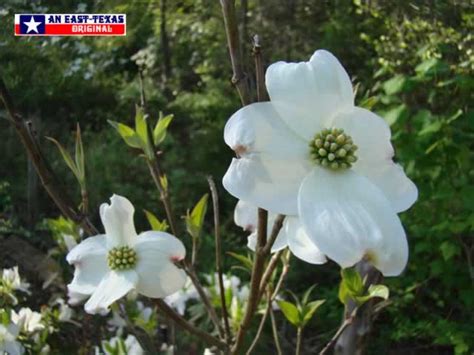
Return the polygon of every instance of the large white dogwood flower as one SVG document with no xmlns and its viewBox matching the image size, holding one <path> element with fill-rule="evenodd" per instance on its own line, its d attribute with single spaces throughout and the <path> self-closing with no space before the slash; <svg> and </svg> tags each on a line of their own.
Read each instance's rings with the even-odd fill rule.
<svg viewBox="0 0 474 355">
<path fill-rule="evenodd" d="M 133 221 L 134 207 L 128 199 L 114 194 L 111 199 L 111 205 L 105 203 L 100 206 L 100 216 L 105 229 L 105 234 L 87 238 L 71 250 L 67 256 L 67 261 L 75 266 L 74 278 L 68 288 L 75 301 L 79 301 L 82 296 L 91 295 L 85 306 L 86 313 L 105 313 L 111 304 L 133 290 L 150 298 L 162 298 L 175 292 L 183 286 L 186 280 L 185 272 L 173 264 L 185 257 L 185 248 L 181 241 L 168 233 L 152 231 L 148 231 L 137 235 Z"/>
<path fill-rule="evenodd" d="M 21 344 L 16 340 L 18 336 L 19 332 L 19 327 L 12 323 L 7 326 L 0 324 L 0 354 L 19 355 L 23 354 L 24 350 Z"/>
<path fill-rule="evenodd" d="M 327 261 L 325 257 L 307 234 L 304 229 L 298 217 L 294 216 L 287 216 L 284 221 L 281 229 L 271 249 L 272 253 L 283 249 L 288 246 L 292 253 L 297 257 L 309 263 L 316 264 L 322 264 Z M 246 231 L 251 232 L 248 238 L 248 246 L 251 250 L 255 251 L 257 239 L 258 213 L 258 208 L 254 205 L 245 201 L 239 200 L 234 211 L 234 220 L 235 224 L 241 227 Z M 269 213 L 267 228 L 267 235 L 270 235 L 277 214 Z"/>
<path fill-rule="evenodd" d="M 407 263 L 408 249 L 405 233 L 397 214 L 409 208 L 417 198 L 417 188 L 406 176 L 402 168 L 391 160 L 394 153 L 390 140 L 391 134 L 389 127 L 383 119 L 368 110 L 354 106 L 354 96 L 349 76 L 336 58 L 326 50 L 317 50 L 308 62 L 294 63 L 277 62 L 269 67 L 266 73 L 266 85 L 271 101 L 251 104 L 237 111 L 227 122 L 224 133 L 226 142 L 240 157 L 233 160 L 223 180 L 224 187 L 236 197 L 273 212 L 289 215 L 298 215 L 307 234 L 324 254 L 344 267 L 350 267 L 365 256 L 386 276 L 399 275 Z"/>
</svg>

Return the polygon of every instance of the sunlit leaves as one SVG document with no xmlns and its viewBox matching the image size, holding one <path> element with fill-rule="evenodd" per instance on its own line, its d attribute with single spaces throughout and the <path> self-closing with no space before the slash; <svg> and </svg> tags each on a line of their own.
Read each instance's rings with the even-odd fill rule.
<svg viewBox="0 0 474 355">
<path fill-rule="evenodd" d="M 301 300 L 300 300 L 295 296 L 292 297 L 295 299 L 295 303 L 283 300 L 276 301 L 280 308 L 286 319 L 293 325 L 298 328 L 304 328 L 307 324 L 313 317 L 318 309 L 326 300 L 319 300 L 309 301 L 309 297 L 315 286 L 311 286 L 305 293 Z"/>
<path fill-rule="evenodd" d="M 151 212 L 147 210 L 143 210 L 149 223 L 153 231 L 161 231 L 165 232 L 168 230 L 169 226 L 166 220 L 161 221 Z"/>
<path fill-rule="evenodd" d="M 167 129 L 169 125 L 174 117 L 172 114 L 164 116 L 160 111 L 160 117 L 153 131 L 153 137 L 155 146 L 156 145 L 160 144 L 166 137 Z"/>
<path fill-rule="evenodd" d="M 194 238 L 199 238 L 202 230 L 205 215 L 207 211 L 208 195 L 209 194 L 205 194 L 198 202 L 194 207 L 190 213 L 189 210 L 185 217 L 186 227 L 189 234 Z"/>
<path fill-rule="evenodd" d="M 341 269 L 341 275 L 342 279 L 339 288 L 338 298 L 345 306 L 352 299 L 357 305 L 361 305 L 370 299 L 377 298 L 388 299 L 389 295 L 389 289 L 384 285 L 371 285 L 366 287 L 359 273 L 353 268 Z"/>
</svg>

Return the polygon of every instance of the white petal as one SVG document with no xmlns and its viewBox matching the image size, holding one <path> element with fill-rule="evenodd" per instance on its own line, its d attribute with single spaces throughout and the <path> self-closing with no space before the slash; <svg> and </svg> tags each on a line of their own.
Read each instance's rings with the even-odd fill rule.
<svg viewBox="0 0 474 355">
<path fill-rule="evenodd" d="M 271 249 L 271 253 L 279 251 L 287 247 L 287 234 L 284 227 L 283 225 Z M 256 247 L 257 239 L 257 230 L 248 236 L 248 240 L 247 247 L 254 251 L 255 251 Z M 267 228 L 267 238 L 270 236 L 277 214 L 269 213 L 268 217 Z"/>
<path fill-rule="evenodd" d="M 306 141 L 292 131 L 282 120 L 271 102 L 263 102 L 249 105 L 242 108 L 232 115 L 226 124 L 224 132 L 224 138 L 226 143 L 240 156 L 254 152 L 261 153 L 265 153 L 281 159 L 306 159 L 308 149 Z"/>
<path fill-rule="evenodd" d="M 162 232 L 149 231 L 140 234 L 135 248 L 138 259 L 136 269 L 139 276 L 137 291 L 145 296 L 155 298 L 163 298 L 177 291 L 183 287 L 186 282 L 186 276 L 185 272 L 174 265 L 174 262 L 181 260 L 185 257 L 185 249 L 183 243 L 178 239 L 170 234 Z"/>
<path fill-rule="evenodd" d="M 367 178 L 350 170 L 335 172 L 320 168 L 315 168 L 311 174 L 304 180 L 300 190 L 299 199 L 299 207 L 300 217 L 307 233 L 323 253 L 343 267 L 350 267 L 360 260 L 365 256 L 369 256 L 373 264 L 386 276 L 396 276 L 402 272 L 407 262 L 408 256 L 408 247 L 405 233 L 399 219 L 390 203 L 378 187 L 370 182 Z"/>
<path fill-rule="evenodd" d="M 327 260 L 324 254 L 319 249 L 313 241 L 307 234 L 302 225 L 298 217 L 292 217 L 288 216 L 285 220 L 284 228 L 287 235 L 287 239 L 289 248 L 294 255 L 303 261 L 314 264 L 324 264 Z"/>
<path fill-rule="evenodd" d="M 85 305 L 85 310 L 87 313 L 94 314 L 104 312 L 108 310 L 109 306 L 135 288 L 138 281 L 138 274 L 133 270 L 128 270 L 122 271 L 110 271 L 102 280 L 90 298 Z"/>
<path fill-rule="evenodd" d="M 124 197 L 114 194 L 111 198 L 111 204 L 104 203 L 100 207 L 100 214 L 102 222 L 104 226 L 107 237 L 107 245 L 109 249 L 113 247 L 128 245 L 134 245 L 137 236 L 133 220 L 134 208 L 130 201 Z"/>
<path fill-rule="evenodd" d="M 309 62 L 292 63 L 280 62 L 271 65 L 266 71 L 266 85 L 272 102 L 284 121 L 296 132 L 303 137 L 310 139 L 321 129 L 320 125 L 323 120 L 341 110 L 345 110 L 353 106 L 353 93 L 350 78 L 338 60 L 330 53 L 324 50 L 319 50 L 314 53 Z"/>
<path fill-rule="evenodd" d="M 352 110 L 339 114 L 331 121 L 327 123 L 328 128 L 332 126 L 342 128 L 352 137 L 354 142 L 359 148 L 357 152 L 358 160 L 354 165 L 354 170 L 359 173 L 367 177 L 380 188 L 391 203 L 396 213 L 401 212 L 409 208 L 416 200 L 418 195 L 417 188 L 409 178 L 404 174 L 403 169 L 392 161 L 394 153 L 390 140 L 391 134 L 388 124 L 381 118 L 375 114 L 363 108 L 355 107 Z"/>
<path fill-rule="evenodd" d="M 284 161 L 273 158 L 265 154 L 254 154 L 233 160 L 223 179 L 223 185 L 229 193 L 238 198 L 275 213 L 279 213 L 287 215 L 297 215 L 297 195 L 302 179 L 307 175 L 310 170 L 309 164 L 303 161 L 293 160 Z"/>
<path fill-rule="evenodd" d="M 236 225 L 242 227 L 244 231 L 248 231 L 253 232 L 257 228 L 258 218 L 258 208 L 254 205 L 242 200 L 239 200 L 235 208 L 234 213 L 234 221 Z"/>
<path fill-rule="evenodd" d="M 94 237 L 90 237 L 84 240 L 70 251 L 65 259 L 75 267 L 74 277 L 70 285 L 74 291 L 74 292 L 89 295 L 94 291 L 108 271 L 107 260 L 106 237 L 103 235 L 99 235 Z"/>
</svg>

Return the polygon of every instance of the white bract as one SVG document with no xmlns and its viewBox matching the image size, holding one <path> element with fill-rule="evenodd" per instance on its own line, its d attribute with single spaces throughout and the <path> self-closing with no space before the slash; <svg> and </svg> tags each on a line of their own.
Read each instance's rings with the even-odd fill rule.
<svg viewBox="0 0 474 355">
<path fill-rule="evenodd" d="M 180 315 L 185 315 L 186 305 L 189 300 L 195 300 L 199 298 L 198 292 L 195 287 L 192 283 L 190 279 L 188 278 L 183 288 L 172 294 L 166 297 L 164 300 L 168 305 L 176 310 Z"/>
<path fill-rule="evenodd" d="M 388 124 L 374 113 L 354 105 L 354 96 L 349 76 L 336 58 L 326 50 L 317 50 L 308 62 L 294 63 L 277 62 L 269 67 L 266 73 L 266 85 L 271 101 L 251 104 L 237 111 L 227 122 L 224 134 L 226 143 L 239 155 L 232 162 L 223 180 L 224 187 L 236 197 L 272 212 L 293 216 L 298 216 L 308 237 L 317 245 L 321 252 L 344 267 L 350 267 L 365 257 L 386 276 L 393 276 L 402 273 L 408 258 L 408 248 L 405 233 L 397 214 L 409 208 L 417 198 L 417 187 L 409 180 L 400 166 L 392 161 L 394 151 L 390 141 L 391 133 Z"/>
<path fill-rule="evenodd" d="M 0 323 L 0 354 L 6 353 L 10 355 L 19 355 L 23 353 L 23 348 L 21 344 L 15 340 L 19 333 L 19 329 L 17 325 L 11 324 L 6 327 Z"/>
<path fill-rule="evenodd" d="M 16 266 L 10 269 L 3 269 L 2 274 L 2 284 L 9 289 L 22 291 L 26 293 L 29 293 L 29 287 L 30 287 L 29 283 L 22 281 L 22 280 L 19 273 L 18 266 Z"/>
<path fill-rule="evenodd" d="M 284 221 L 281 229 L 271 249 L 272 252 L 276 252 L 289 246 L 290 251 L 297 257 L 309 263 L 316 264 L 322 264 L 327 261 L 326 257 L 321 252 L 305 231 L 298 217 L 294 216 L 287 216 Z M 234 222 L 245 230 L 252 233 L 248 237 L 248 246 L 251 250 L 255 251 L 257 239 L 258 208 L 250 203 L 240 200 L 237 204 L 234 213 Z M 267 227 L 267 235 L 270 235 L 277 214 L 269 213 Z"/>
<path fill-rule="evenodd" d="M 70 298 L 76 303 L 87 297 L 91 296 L 85 305 L 86 313 L 107 313 L 109 305 L 133 290 L 145 296 L 153 298 L 163 298 L 179 290 L 184 284 L 186 280 L 185 272 L 177 267 L 174 263 L 183 259 L 185 255 L 185 248 L 181 241 L 168 233 L 152 231 L 148 231 L 137 235 L 133 220 L 134 208 L 128 199 L 114 194 L 111 199 L 111 205 L 105 203 L 100 206 L 100 216 L 105 229 L 105 234 L 87 238 L 69 252 L 67 256 L 67 261 L 75 266 L 74 280 L 68 286 Z"/>
<path fill-rule="evenodd" d="M 13 309 L 11 312 L 11 318 L 12 322 L 16 325 L 23 331 L 26 333 L 33 333 L 37 331 L 43 330 L 45 326 L 41 322 L 42 317 L 40 313 L 33 311 L 29 308 L 22 307 L 17 314 Z"/>
</svg>

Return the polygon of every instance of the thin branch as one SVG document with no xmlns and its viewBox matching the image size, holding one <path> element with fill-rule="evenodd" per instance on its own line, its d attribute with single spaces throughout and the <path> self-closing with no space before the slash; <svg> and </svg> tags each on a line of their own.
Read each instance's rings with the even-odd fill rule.
<svg viewBox="0 0 474 355">
<path fill-rule="evenodd" d="M 265 291 L 267 285 L 269 281 L 272 276 L 275 269 L 284 251 L 285 250 L 281 250 L 279 251 L 273 255 L 265 270 L 261 280 L 260 287 L 259 296 L 259 300 L 262 298 Z"/>
<path fill-rule="evenodd" d="M 261 321 L 256 335 L 253 342 L 247 351 L 247 355 L 250 355 L 256 346 L 261 335 L 263 330 L 263 327 L 270 312 L 272 308 L 273 302 L 276 298 L 283 283 L 283 281 L 287 274 L 289 269 L 289 261 L 291 254 L 288 254 L 288 257 L 285 259 L 281 274 L 272 294 L 270 287 L 268 287 L 267 291 L 268 297 L 267 295 L 268 301 L 267 308 L 263 316 Z M 274 260 L 278 261 L 280 258 L 272 258 L 272 262 Z M 281 255 L 282 251 L 278 253 Z"/>
<path fill-rule="evenodd" d="M 188 262 L 184 261 L 184 269 L 197 291 L 213 323 L 218 331 L 221 338 L 224 338 L 224 333 L 215 309 L 212 305 L 198 278 L 194 269 Z"/>
<path fill-rule="evenodd" d="M 272 331 L 274 339 L 275 345 L 276 346 L 278 355 L 282 355 L 283 354 L 280 343 L 278 335 L 278 331 L 276 321 L 273 310 L 274 309 L 270 308 L 270 315 L 271 319 Z"/>
<path fill-rule="evenodd" d="M 257 100 L 260 102 L 269 100 L 268 94 L 265 86 L 264 65 L 263 67 L 262 51 L 260 43 L 260 39 L 258 35 L 253 36 L 253 52 L 255 63 L 256 72 L 257 94 Z"/>
<path fill-rule="evenodd" d="M 274 222 L 271 233 L 265 246 L 263 249 L 263 253 L 270 253 L 272 247 L 283 225 L 283 223 L 285 216 L 283 215 L 278 215 Z"/>
<path fill-rule="evenodd" d="M 207 178 L 211 192 L 213 204 L 214 223 L 215 233 L 215 251 L 216 269 L 218 276 L 219 289 L 221 302 L 222 312 L 222 316 L 224 320 L 224 327 L 227 341 L 229 342 L 231 339 L 231 334 L 230 330 L 229 319 L 226 302 L 225 295 L 225 291 L 223 278 L 222 261 L 222 254 L 221 237 L 220 230 L 219 207 L 218 194 L 216 186 L 212 176 L 208 176 Z"/>
<path fill-rule="evenodd" d="M 236 88 L 239 94 L 242 105 L 248 105 L 251 101 L 248 79 L 244 71 L 242 56 L 239 38 L 239 33 L 234 0 L 220 0 L 224 19 L 228 46 L 233 72 L 232 83 Z"/>
<path fill-rule="evenodd" d="M 324 355 L 328 354 L 335 344 L 340 336 L 349 325 L 351 325 L 354 319 L 357 309 L 357 308 L 353 311 L 353 315 L 345 319 L 344 321 L 331 339 L 326 345 L 320 352 L 319 355 Z"/>
<path fill-rule="evenodd" d="M 228 350 L 227 344 L 214 337 L 208 333 L 196 327 L 187 321 L 187 320 L 177 313 L 170 307 L 161 299 L 156 299 L 155 303 L 160 311 L 167 317 L 172 320 L 180 327 L 192 334 L 196 336 L 208 344 L 215 346 L 224 351 Z"/>
<path fill-rule="evenodd" d="M 0 96 L 8 113 L 9 119 L 12 123 L 28 155 L 28 157 L 32 163 L 46 191 L 65 217 L 69 218 L 81 226 L 88 235 L 97 235 L 98 231 L 86 216 L 78 212 L 73 206 L 65 192 L 59 187 L 58 180 L 44 156 L 34 135 L 31 133 L 29 125 L 16 110 L 9 92 L 2 78 L 0 76 Z"/>
</svg>

